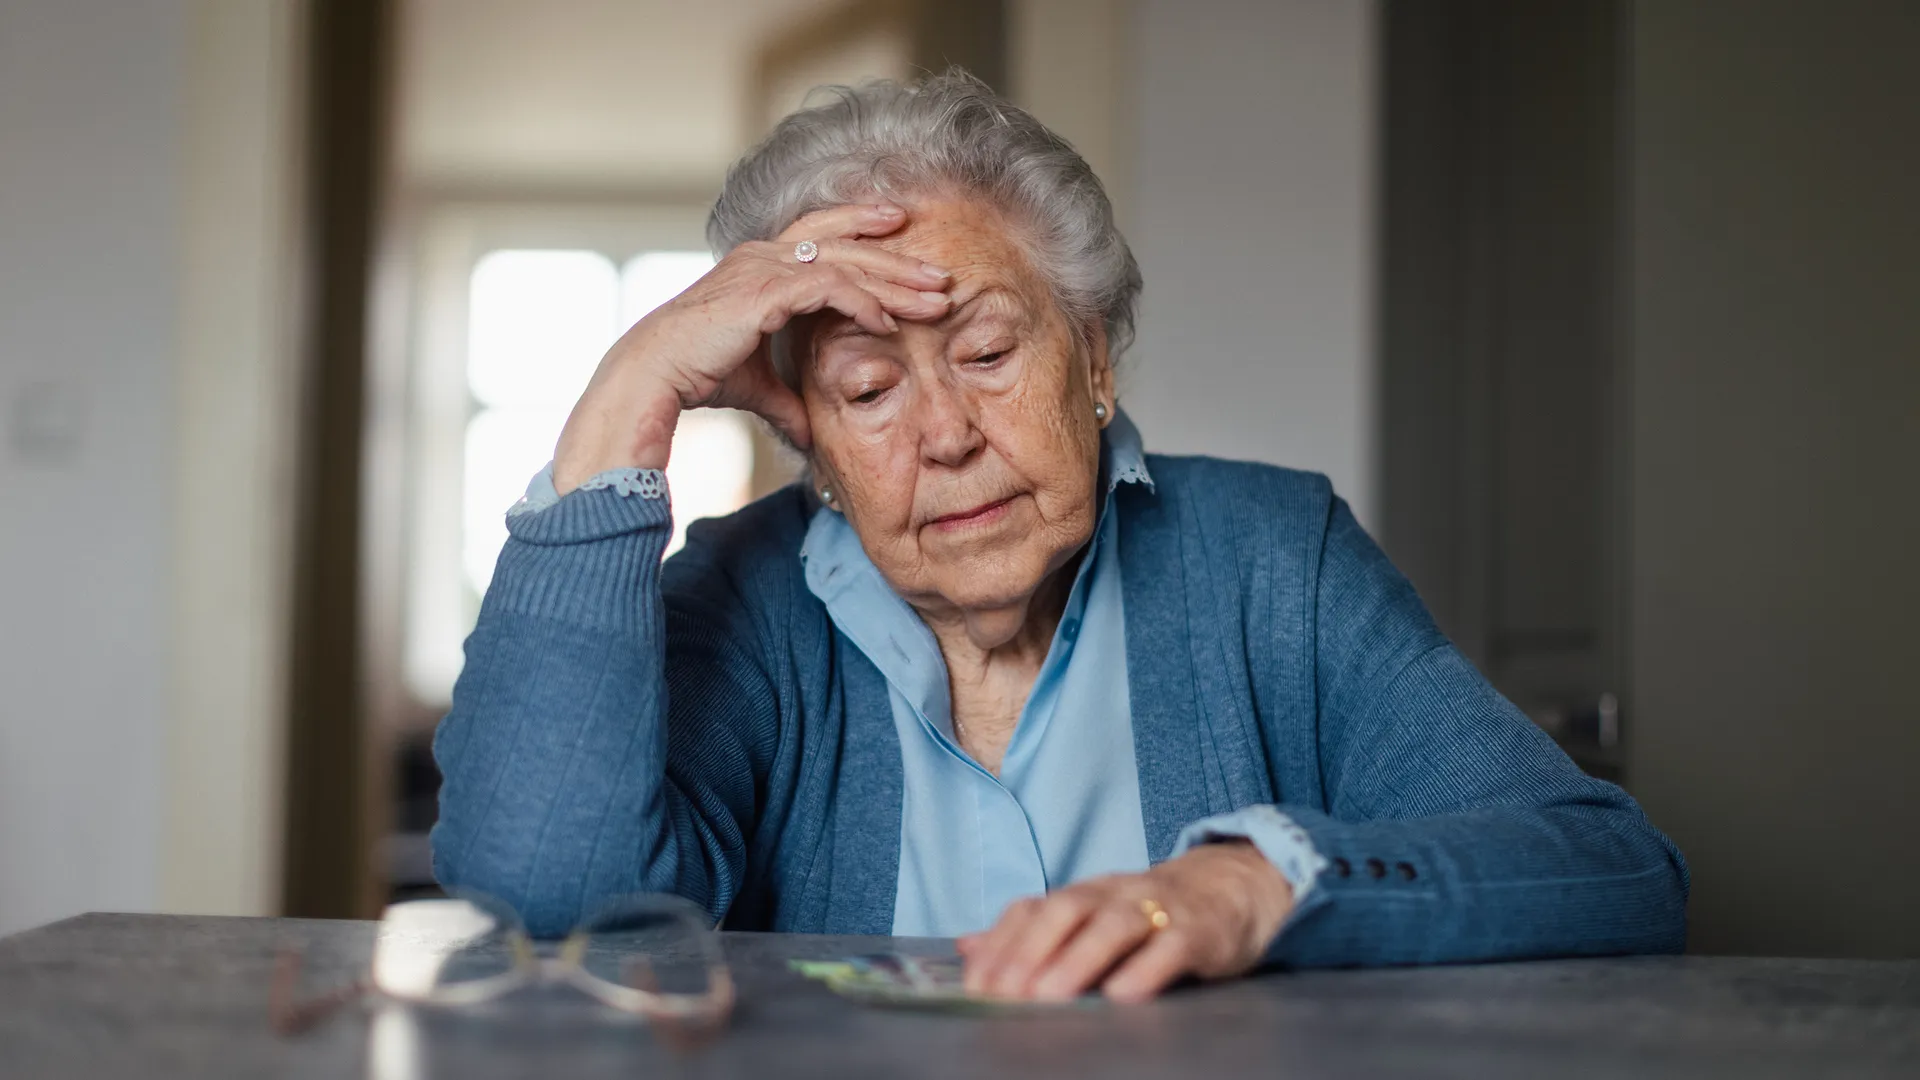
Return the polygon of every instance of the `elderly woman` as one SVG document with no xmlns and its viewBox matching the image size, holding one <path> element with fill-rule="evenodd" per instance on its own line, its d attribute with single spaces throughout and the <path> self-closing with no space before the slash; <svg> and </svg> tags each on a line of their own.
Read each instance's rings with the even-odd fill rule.
<svg viewBox="0 0 1920 1080">
<path fill-rule="evenodd" d="M 957 936 L 970 989 L 999 996 L 1147 998 L 1181 977 L 1223 978 L 1264 965 L 1364 965 L 1680 949 L 1688 878 L 1680 855 L 1620 789 L 1586 776 L 1454 649 L 1323 477 L 1259 464 L 1148 454 L 1116 401 L 1114 363 L 1130 339 L 1141 279 L 1096 176 L 1064 141 L 969 77 L 952 73 L 912 87 L 872 83 L 790 116 L 730 171 L 709 225 L 719 265 L 635 326 L 607 354 L 510 528 L 436 752 L 445 777 L 433 846 L 439 879 L 512 902 L 536 932 L 558 933 L 602 901 L 630 891 L 673 891 L 738 929 Z M 661 566 L 671 518 L 663 470 L 681 411 L 709 405 L 754 410 L 808 456 L 809 480 L 691 531 L 686 549 Z"/>
</svg>

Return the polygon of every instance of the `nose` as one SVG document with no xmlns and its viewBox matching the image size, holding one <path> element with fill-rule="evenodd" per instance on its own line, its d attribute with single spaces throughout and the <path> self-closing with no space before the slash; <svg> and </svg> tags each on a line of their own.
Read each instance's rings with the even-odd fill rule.
<svg viewBox="0 0 1920 1080">
<path fill-rule="evenodd" d="M 923 457 L 929 462 L 951 467 L 963 466 L 984 444 L 984 436 L 979 428 L 973 404 L 967 395 L 944 380 L 932 380 L 921 401 L 920 436 Z"/>
</svg>

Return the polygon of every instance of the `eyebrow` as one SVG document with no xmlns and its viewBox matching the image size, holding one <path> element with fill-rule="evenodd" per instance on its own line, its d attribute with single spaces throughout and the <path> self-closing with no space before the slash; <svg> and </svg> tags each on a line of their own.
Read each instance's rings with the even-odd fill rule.
<svg viewBox="0 0 1920 1080">
<path fill-rule="evenodd" d="M 1013 291 L 1003 284 L 987 283 L 976 288 L 962 298 L 956 297 L 948 313 L 932 324 L 937 326 L 951 323 L 964 315 L 977 303 L 983 300 L 1014 297 Z M 856 337 L 878 337 L 851 319 L 842 317 L 834 327 L 823 332 L 816 338 L 816 348 L 841 339 Z"/>
</svg>

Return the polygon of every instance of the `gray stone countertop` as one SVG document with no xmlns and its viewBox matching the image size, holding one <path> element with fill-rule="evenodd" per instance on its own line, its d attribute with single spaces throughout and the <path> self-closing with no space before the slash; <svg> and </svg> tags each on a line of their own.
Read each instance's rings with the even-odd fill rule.
<svg viewBox="0 0 1920 1080">
<path fill-rule="evenodd" d="M 724 944 L 740 986 L 740 1003 L 725 1036 L 695 1052 L 676 1051 L 636 1024 L 565 988 L 528 990 L 487 1006 L 461 1011 L 366 1005 L 349 1009 L 298 1038 L 280 1038 L 269 1029 L 266 1002 L 275 951 L 285 943 L 306 949 L 309 987 L 335 985 L 365 970 L 375 925 L 361 922 L 94 914 L 0 940 L 0 1077 L 372 1077 L 867 1077 L 908 1076 L 1293 1077 L 1403 1076 L 1490 1077 L 1920 1077 L 1920 962 L 1681 957 L 1579 960 L 1368 971 L 1278 973 L 1174 992 L 1151 1005 L 984 1017 L 930 1014 L 858 1006 L 787 970 L 789 958 L 827 959 L 885 949 L 941 954 L 944 941 L 729 933 Z"/>
</svg>

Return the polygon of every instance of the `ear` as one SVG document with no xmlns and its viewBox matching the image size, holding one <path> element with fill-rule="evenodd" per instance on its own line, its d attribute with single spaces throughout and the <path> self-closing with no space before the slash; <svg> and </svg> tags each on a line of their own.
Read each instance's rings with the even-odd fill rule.
<svg viewBox="0 0 1920 1080">
<path fill-rule="evenodd" d="M 1115 410 L 1114 376 L 1109 352 L 1107 332 L 1103 322 L 1095 326 L 1087 338 L 1087 349 L 1093 401 L 1106 403 L 1110 420 Z"/>
</svg>

